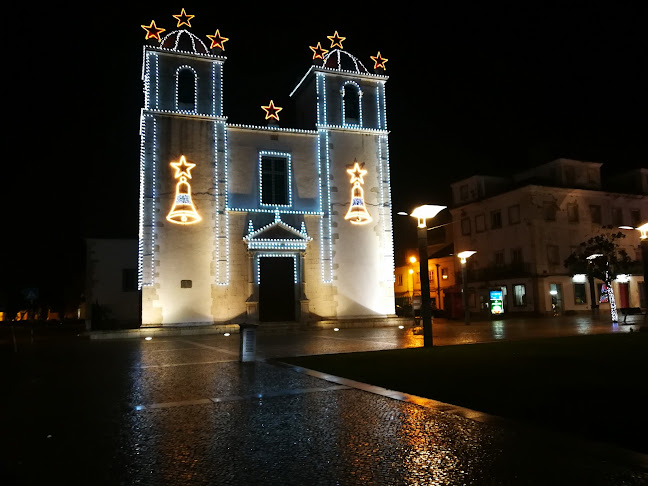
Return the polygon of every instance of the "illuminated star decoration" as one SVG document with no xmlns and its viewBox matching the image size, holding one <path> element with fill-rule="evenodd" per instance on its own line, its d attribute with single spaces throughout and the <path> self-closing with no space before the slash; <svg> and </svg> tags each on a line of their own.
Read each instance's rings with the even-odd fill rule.
<svg viewBox="0 0 648 486">
<path fill-rule="evenodd" d="M 190 172 L 197 164 L 191 163 L 186 161 L 185 155 L 182 155 L 179 161 L 170 163 L 170 164 L 176 171 L 174 177 L 177 179 L 183 176 L 185 176 L 190 179 L 192 178 Z"/>
<path fill-rule="evenodd" d="M 383 58 L 380 53 L 380 51 L 379 50 L 377 56 L 370 56 L 370 57 L 374 62 L 374 69 L 383 68 L 381 69 L 386 69 L 385 64 L 388 60 L 387 58 Z"/>
<path fill-rule="evenodd" d="M 279 122 L 279 118 L 278 113 L 284 109 L 280 107 L 276 107 L 273 102 L 273 100 L 271 100 L 268 106 L 261 106 L 262 109 L 266 111 L 266 114 L 265 119 L 267 120 L 271 118 L 273 118 Z"/>
<path fill-rule="evenodd" d="M 353 169 L 347 169 L 347 172 L 351 175 L 351 179 L 350 183 L 359 182 L 360 184 L 364 184 L 363 176 L 367 174 L 368 171 L 364 169 L 361 169 L 359 164 L 356 160 Z"/>
<path fill-rule="evenodd" d="M 211 40 L 211 44 L 210 48 L 218 47 L 224 51 L 225 49 L 223 44 L 230 39 L 228 38 L 222 37 L 220 34 L 218 29 L 217 29 L 214 35 L 207 35 L 207 37 Z"/>
<path fill-rule="evenodd" d="M 330 51 L 327 50 L 322 48 L 320 41 L 319 43 L 318 41 L 317 46 L 313 47 L 314 46 L 309 46 L 310 48 L 313 52 L 313 59 L 324 59 L 324 55 L 328 52 Z"/>
<path fill-rule="evenodd" d="M 333 36 L 327 36 L 328 39 L 331 40 L 331 48 L 337 47 L 335 46 L 337 45 L 341 49 L 343 49 L 342 42 L 347 38 L 345 37 L 341 37 L 339 36 L 337 31 L 336 30 Z"/>
<path fill-rule="evenodd" d="M 191 19 L 195 17 L 195 15 L 187 15 L 184 8 L 182 8 L 181 13 L 177 15 L 172 16 L 178 20 L 177 27 L 181 27 L 182 25 L 186 25 L 191 28 L 190 21 Z"/>
<path fill-rule="evenodd" d="M 160 34 L 167 29 L 159 28 L 157 27 L 154 20 L 152 20 L 150 26 L 142 25 L 140 26 L 147 31 L 145 40 L 152 38 L 157 40 L 161 43 Z"/>
</svg>

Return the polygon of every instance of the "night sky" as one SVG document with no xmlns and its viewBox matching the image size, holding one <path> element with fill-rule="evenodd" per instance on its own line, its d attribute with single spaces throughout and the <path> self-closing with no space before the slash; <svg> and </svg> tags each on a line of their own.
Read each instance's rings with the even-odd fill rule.
<svg viewBox="0 0 648 486">
<path fill-rule="evenodd" d="M 388 120 L 393 203 L 394 213 L 424 203 L 449 205 L 449 183 L 476 174 L 505 175 L 561 157 L 604 163 L 603 174 L 648 165 L 646 98 L 647 16 L 637 3 L 562 2 L 538 4 L 527 2 L 468 4 L 455 2 L 442 7 L 430 2 L 423 11 L 408 7 L 394 11 L 369 4 L 365 10 L 340 4 L 303 4 L 299 7 L 256 9 L 252 17 L 245 17 L 249 9 L 193 7 L 187 4 L 170 9 L 153 5 L 104 12 L 91 18 L 62 18 L 63 12 L 43 13 L 42 23 L 62 26 L 48 30 L 47 39 L 32 35 L 23 46 L 34 55 L 20 57 L 30 75 L 23 74 L 21 84 L 43 96 L 17 97 L 27 116 L 13 120 L 22 141 L 13 153 L 16 178 L 3 180 L 10 223 L 3 225 L 11 248 L 3 262 L 0 306 L 24 286 L 40 287 L 43 300 L 61 301 L 64 288 L 70 288 L 82 260 L 83 237 L 136 237 L 138 212 L 139 116 L 143 103 L 141 69 L 145 31 L 139 26 L 152 21 L 171 32 L 182 7 L 193 16 L 191 32 L 203 39 L 217 30 L 230 39 L 225 45 L 224 90 L 226 114 L 230 122 L 264 125 L 262 106 L 271 99 L 284 108 L 279 126 L 294 127 L 290 93 L 311 65 L 311 45 L 331 46 L 326 37 L 337 31 L 347 38 L 343 47 L 371 68 L 370 57 L 379 51 L 386 59 Z M 414 246 L 415 224 L 408 218 L 394 216 L 396 248 Z"/>
</svg>

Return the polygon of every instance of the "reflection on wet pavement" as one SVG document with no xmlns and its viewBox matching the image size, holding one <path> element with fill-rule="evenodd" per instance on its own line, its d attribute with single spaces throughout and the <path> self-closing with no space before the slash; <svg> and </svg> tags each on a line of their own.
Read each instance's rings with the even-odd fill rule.
<svg viewBox="0 0 648 486">
<path fill-rule="evenodd" d="M 588 449 L 550 435 L 539 437 L 519 429 L 470 419 L 413 400 L 399 400 L 328 381 L 262 360 L 274 357 L 416 347 L 423 344 L 423 336 L 411 329 L 388 328 L 258 334 L 258 362 L 238 363 L 238 336 L 211 335 L 97 342 L 76 342 L 64 347 L 15 356 L 9 386 L 9 400 L 2 401 L 2 416 L 9 417 L 4 432 L 12 443 L 4 459 L 18 484 L 215 484 L 220 485 L 441 484 L 647 484 L 647 471 L 610 456 L 602 460 Z M 434 344 L 443 345 L 530 337 L 614 331 L 609 325 L 575 321 L 567 328 L 558 318 L 542 328 L 532 321 L 471 323 L 434 321 Z"/>
</svg>

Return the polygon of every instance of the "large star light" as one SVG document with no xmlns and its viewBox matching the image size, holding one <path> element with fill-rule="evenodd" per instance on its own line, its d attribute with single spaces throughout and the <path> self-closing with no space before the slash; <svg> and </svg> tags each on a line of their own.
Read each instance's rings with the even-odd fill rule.
<svg viewBox="0 0 648 486">
<path fill-rule="evenodd" d="M 273 100 L 271 100 L 268 106 L 261 106 L 262 109 L 266 111 L 266 114 L 265 119 L 267 120 L 271 118 L 273 118 L 279 122 L 279 118 L 278 113 L 284 109 L 280 107 L 276 107 L 273 102 Z"/>
<path fill-rule="evenodd" d="M 179 161 L 170 163 L 170 164 L 176 171 L 174 177 L 177 179 L 183 176 L 185 176 L 190 179 L 192 178 L 190 172 L 190 170 L 194 168 L 196 164 L 188 162 L 187 161 L 184 155 L 182 155 Z"/>
<path fill-rule="evenodd" d="M 217 29 L 214 35 L 207 35 L 207 37 L 211 40 L 211 44 L 210 48 L 214 48 L 217 47 L 223 50 L 224 51 L 225 50 L 224 45 L 225 42 L 229 40 L 229 38 L 226 38 L 220 35 L 219 30 Z"/>
<path fill-rule="evenodd" d="M 322 48 L 320 41 L 319 43 L 318 41 L 317 46 L 309 46 L 310 48 L 313 52 L 313 59 L 324 59 L 324 55 L 330 51 L 327 50 Z"/>
<path fill-rule="evenodd" d="M 331 40 L 331 48 L 337 47 L 338 45 L 340 49 L 343 49 L 342 42 L 347 38 L 339 36 L 337 31 L 335 31 L 334 35 L 326 37 L 330 40 Z"/>
<path fill-rule="evenodd" d="M 351 179 L 350 183 L 359 182 L 360 184 L 364 184 L 363 176 L 367 174 L 367 170 L 361 168 L 359 163 L 356 160 L 352 169 L 347 169 L 347 172 L 351 175 Z"/>
<path fill-rule="evenodd" d="M 187 15 L 184 8 L 182 8 L 181 12 L 182 13 L 172 16 L 178 20 L 177 27 L 181 27 L 182 25 L 186 25 L 191 28 L 190 21 L 191 19 L 195 17 L 195 15 Z"/>
<path fill-rule="evenodd" d="M 381 69 L 386 69 L 385 64 L 388 60 L 387 58 L 383 58 L 379 50 L 377 56 L 370 56 L 370 57 L 374 62 L 374 69 L 383 68 Z"/>
<path fill-rule="evenodd" d="M 152 20 L 150 26 L 141 25 L 142 28 L 147 31 L 145 40 L 152 38 L 157 40 L 161 43 L 160 34 L 167 29 L 159 28 L 157 27 L 154 20 Z"/>
</svg>

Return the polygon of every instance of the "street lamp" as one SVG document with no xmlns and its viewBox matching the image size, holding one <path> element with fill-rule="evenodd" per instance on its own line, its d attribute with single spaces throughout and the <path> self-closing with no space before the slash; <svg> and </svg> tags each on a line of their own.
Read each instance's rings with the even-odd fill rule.
<svg viewBox="0 0 648 486">
<path fill-rule="evenodd" d="M 466 325 L 470 325 L 470 312 L 468 307 L 467 298 L 467 286 L 466 267 L 467 259 L 476 253 L 475 251 L 463 251 L 457 254 L 457 256 L 460 260 L 462 268 L 462 301 L 464 309 L 464 321 Z"/>
<path fill-rule="evenodd" d="M 409 215 L 418 219 L 418 242 L 421 284 L 421 316 L 424 338 L 424 346 L 433 346 L 432 323 L 431 317 L 430 292 L 428 266 L 427 239 L 427 227 L 426 220 L 433 218 L 447 206 L 431 205 L 423 205 L 414 209 L 414 211 Z"/>
</svg>

